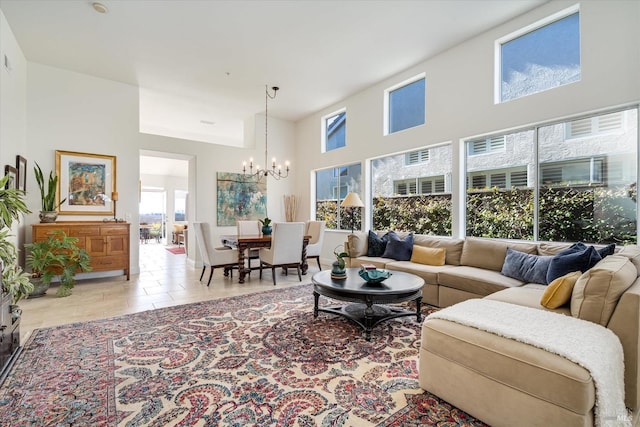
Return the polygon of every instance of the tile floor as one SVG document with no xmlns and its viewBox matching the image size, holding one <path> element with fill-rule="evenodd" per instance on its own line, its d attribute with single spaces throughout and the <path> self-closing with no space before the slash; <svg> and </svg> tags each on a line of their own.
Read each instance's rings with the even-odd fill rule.
<svg viewBox="0 0 640 427">
<path fill-rule="evenodd" d="M 208 268 L 201 283 L 199 279 L 202 269 L 190 266 L 184 254 L 175 255 L 166 250 L 165 244 L 149 243 L 140 245 L 140 274 L 131 276 L 130 282 L 123 276 L 107 278 L 81 280 L 76 283 L 71 296 L 63 298 L 55 297 L 57 286 L 52 286 L 44 297 L 22 300 L 19 304 L 23 311 L 20 329 L 23 345 L 34 329 L 62 324 L 92 320 L 165 307 L 274 289 L 270 270 L 263 271 L 263 280 L 259 280 L 259 271 L 254 271 L 243 284 L 238 284 L 238 273 L 234 272 L 233 279 L 223 276 L 223 269 L 215 269 L 210 286 L 205 285 L 209 274 Z M 277 287 L 290 287 L 310 282 L 312 274 L 318 271 L 315 261 L 309 264 L 309 270 L 300 283 L 296 274 L 283 275 L 277 270 Z M 257 265 L 255 259 L 252 264 Z"/>
</svg>

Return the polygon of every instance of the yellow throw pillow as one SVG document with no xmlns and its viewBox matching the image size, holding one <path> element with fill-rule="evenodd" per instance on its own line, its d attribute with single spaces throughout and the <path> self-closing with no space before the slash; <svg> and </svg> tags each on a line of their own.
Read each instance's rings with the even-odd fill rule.
<svg viewBox="0 0 640 427">
<path fill-rule="evenodd" d="M 440 266 L 445 265 L 446 249 L 444 248 L 432 248 L 416 245 L 414 245 L 410 261 L 412 262 L 429 265 Z"/>
<path fill-rule="evenodd" d="M 557 278 L 548 285 L 541 299 L 540 304 L 545 307 L 551 309 L 559 308 L 569 302 L 571 298 L 573 289 L 578 279 L 583 274 L 579 271 L 576 271 Z"/>
</svg>

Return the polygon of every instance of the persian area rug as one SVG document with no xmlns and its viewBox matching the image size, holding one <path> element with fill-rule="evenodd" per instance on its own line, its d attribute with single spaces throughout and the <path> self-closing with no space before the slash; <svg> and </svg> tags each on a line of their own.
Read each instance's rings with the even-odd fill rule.
<svg viewBox="0 0 640 427">
<path fill-rule="evenodd" d="M 185 254 L 185 248 L 182 246 L 178 246 L 180 247 L 167 247 L 166 250 L 173 254 Z"/>
<path fill-rule="evenodd" d="M 35 330 L 0 391 L 0 426 L 397 426 L 440 425 L 474 426 L 483 424 L 419 388 L 417 365 L 421 326 L 411 317 L 390 320 L 376 327 L 369 342 L 365 340 L 363 330 L 344 318 L 326 313 L 313 317 L 312 285 L 302 285 L 297 287 L 155 310 L 102 320 Z M 336 303 L 323 298 L 322 304 Z"/>
</svg>

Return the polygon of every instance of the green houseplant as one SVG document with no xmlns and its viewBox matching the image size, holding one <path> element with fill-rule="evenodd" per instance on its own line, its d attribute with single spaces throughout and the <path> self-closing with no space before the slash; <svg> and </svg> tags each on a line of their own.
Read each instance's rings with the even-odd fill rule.
<svg viewBox="0 0 640 427">
<path fill-rule="evenodd" d="M 337 260 L 332 263 L 332 268 L 331 273 L 334 278 L 346 277 L 346 273 L 345 268 L 346 266 L 345 257 L 349 257 L 348 253 L 338 250 L 339 248 L 342 249 L 342 245 L 338 245 L 334 250 L 334 254 Z"/>
<path fill-rule="evenodd" d="M 11 239 L 10 230 L 14 222 L 19 220 L 21 214 L 25 214 L 30 213 L 23 200 L 24 192 L 16 189 L 9 189 L 5 188 L 10 177 L 6 176 L 0 179 L 0 269 L 2 273 L 2 292 L 10 295 L 11 299 L 11 303 L 15 305 L 19 301 L 27 296 L 32 291 L 33 286 L 29 280 L 30 275 L 24 272 L 18 264 L 17 257 L 18 253 L 15 245 Z"/>
<path fill-rule="evenodd" d="M 263 219 L 259 219 L 259 221 L 262 225 L 262 230 L 261 230 L 263 235 L 271 235 L 272 231 L 271 223 L 272 221 L 270 218 L 266 217 Z"/>
<path fill-rule="evenodd" d="M 34 173 L 40 190 L 42 206 L 41 207 L 40 218 L 41 222 L 46 223 L 55 222 L 57 215 L 57 210 L 60 205 L 66 201 L 66 197 L 57 203 L 56 202 L 56 191 L 58 180 L 58 176 L 54 175 L 52 171 L 50 171 L 46 186 L 45 184 L 44 175 L 40 167 L 36 161 L 34 169 Z"/>
<path fill-rule="evenodd" d="M 70 295 L 75 282 L 75 274 L 79 271 L 85 272 L 91 270 L 90 257 L 86 251 L 77 246 L 78 238 L 68 236 L 62 231 L 56 231 L 45 240 L 24 245 L 29 252 L 26 258 L 26 264 L 31 269 L 32 280 L 40 282 L 37 291 L 31 294 L 32 297 L 43 296 L 54 278 L 58 277 L 61 284 L 56 295 L 62 297 Z"/>
</svg>

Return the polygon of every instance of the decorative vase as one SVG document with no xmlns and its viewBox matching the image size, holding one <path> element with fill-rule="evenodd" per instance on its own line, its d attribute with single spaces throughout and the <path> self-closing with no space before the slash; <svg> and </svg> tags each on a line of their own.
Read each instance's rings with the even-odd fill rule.
<svg viewBox="0 0 640 427">
<path fill-rule="evenodd" d="M 53 223 L 57 220 L 58 213 L 57 211 L 40 211 L 39 217 L 41 223 Z"/>
<path fill-rule="evenodd" d="M 342 276 L 346 277 L 346 271 L 344 267 L 341 267 L 339 262 L 335 260 L 332 264 L 332 266 L 331 275 L 335 277 L 335 276 L 342 277 Z"/>
<path fill-rule="evenodd" d="M 269 224 L 269 226 L 267 226 L 266 225 L 262 227 L 262 234 L 265 235 L 271 235 L 272 233 L 272 228 Z"/>
<path fill-rule="evenodd" d="M 50 284 L 46 284 L 42 282 L 41 278 L 37 277 L 39 278 L 31 278 L 30 280 L 34 287 L 33 291 L 28 295 L 28 299 L 41 297 L 45 295 L 50 286 Z"/>
</svg>

